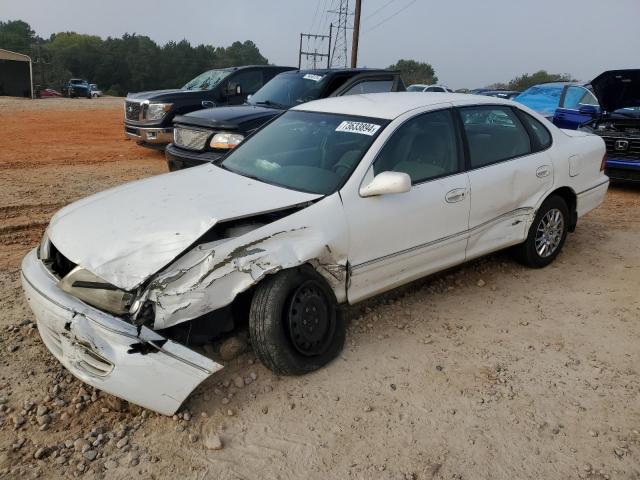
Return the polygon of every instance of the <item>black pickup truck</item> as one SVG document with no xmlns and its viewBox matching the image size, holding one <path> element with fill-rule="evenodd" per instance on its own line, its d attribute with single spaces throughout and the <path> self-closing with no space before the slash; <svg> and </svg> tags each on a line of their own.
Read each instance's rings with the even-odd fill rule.
<svg viewBox="0 0 640 480">
<path fill-rule="evenodd" d="M 175 116 L 206 108 L 242 104 L 248 96 L 256 92 L 276 75 L 284 71 L 293 70 L 293 67 L 284 67 L 264 65 L 256 66 L 232 67 L 207 71 L 198 76 L 179 89 L 150 91 L 128 94 L 125 101 L 124 114 L 125 135 L 146 147 L 161 148 L 172 141 L 173 130 L 172 121 Z"/>
<path fill-rule="evenodd" d="M 219 159 L 236 146 L 247 136 L 287 109 L 312 100 L 335 96 L 396 91 L 405 91 L 405 86 L 398 72 L 381 69 L 324 69 L 320 70 L 298 70 L 281 73 L 248 99 L 244 105 L 240 106 L 202 110 L 185 115 L 176 116 L 174 123 L 174 142 L 166 147 L 165 152 L 169 170 L 174 171 L 198 165 Z"/>
</svg>

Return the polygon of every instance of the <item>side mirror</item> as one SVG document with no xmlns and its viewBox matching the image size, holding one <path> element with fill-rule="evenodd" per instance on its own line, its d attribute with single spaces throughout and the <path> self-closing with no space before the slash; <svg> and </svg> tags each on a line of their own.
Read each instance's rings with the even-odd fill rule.
<svg viewBox="0 0 640 480">
<path fill-rule="evenodd" d="M 411 179 L 408 174 L 400 172 L 385 171 L 375 176 L 369 184 L 360 188 L 359 193 L 361 197 L 367 197 L 391 194 L 405 193 L 410 191 L 411 187 Z"/>
<path fill-rule="evenodd" d="M 584 105 L 579 107 L 579 113 L 587 115 L 593 116 L 597 115 L 599 111 L 598 107 L 597 107 L 593 105 Z"/>
</svg>

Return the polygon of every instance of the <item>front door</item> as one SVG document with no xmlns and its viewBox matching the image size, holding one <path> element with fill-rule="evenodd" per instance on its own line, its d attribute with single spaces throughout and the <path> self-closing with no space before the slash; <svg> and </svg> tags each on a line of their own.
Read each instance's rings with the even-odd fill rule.
<svg viewBox="0 0 640 480">
<path fill-rule="evenodd" d="M 350 233 L 349 262 L 351 275 L 347 291 L 348 299 L 352 303 L 436 271 L 464 261 L 470 204 L 467 174 L 463 172 L 463 165 L 459 137 L 456 130 L 452 109 L 447 109 L 419 114 L 404 123 L 388 138 L 362 183 L 367 184 L 376 175 L 385 171 L 405 172 L 411 177 L 412 187 L 409 192 L 364 198 L 357 195 L 343 200 L 348 221 Z"/>
<path fill-rule="evenodd" d="M 580 86 L 570 86 L 565 89 L 559 108 L 555 111 L 553 123 L 560 128 L 575 130 L 581 125 L 593 119 L 595 109 L 599 109 L 599 105 L 597 100 L 591 92 L 585 88 Z M 590 111 L 586 109 L 582 112 L 583 107 L 590 107 Z"/>
</svg>

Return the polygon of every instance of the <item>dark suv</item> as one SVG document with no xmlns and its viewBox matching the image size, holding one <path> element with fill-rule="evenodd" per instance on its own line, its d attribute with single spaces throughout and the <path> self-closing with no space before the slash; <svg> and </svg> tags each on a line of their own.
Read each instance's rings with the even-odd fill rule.
<svg viewBox="0 0 640 480">
<path fill-rule="evenodd" d="M 180 89 L 151 91 L 138 93 L 129 93 L 125 101 L 124 120 L 125 135 L 144 146 L 165 148 L 163 147 L 172 141 L 172 122 L 175 115 L 185 114 L 193 111 L 212 107 L 243 104 L 247 97 L 256 92 L 276 75 L 287 70 L 293 70 L 293 67 L 266 66 L 246 66 L 211 70 L 203 73 L 190 81 Z"/>
<path fill-rule="evenodd" d="M 79 79 L 70 79 L 68 83 L 63 85 L 61 89 L 62 93 L 67 97 L 71 98 L 80 97 L 91 98 L 91 90 L 89 82 L 87 80 Z"/>
<path fill-rule="evenodd" d="M 325 69 L 321 70 L 301 70 L 282 73 L 277 76 L 256 93 L 242 106 L 212 109 L 207 109 L 175 117 L 173 143 L 166 148 L 165 153 L 170 171 L 174 171 L 206 163 L 220 158 L 236 146 L 247 136 L 287 109 L 306 102 L 327 97 L 371 93 L 405 91 L 405 86 L 398 72 L 380 69 Z"/>
</svg>

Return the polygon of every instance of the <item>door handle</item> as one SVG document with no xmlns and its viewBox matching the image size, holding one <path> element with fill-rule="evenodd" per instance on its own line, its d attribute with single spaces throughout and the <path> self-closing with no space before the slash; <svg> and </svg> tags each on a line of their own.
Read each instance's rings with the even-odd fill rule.
<svg viewBox="0 0 640 480">
<path fill-rule="evenodd" d="M 448 203 L 454 203 L 459 202 L 465 199 L 466 197 L 466 189 L 462 188 L 457 188 L 459 189 L 454 189 L 448 192 L 445 196 L 445 201 Z"/>
<path fill-rule="evenodd" d="M 548 165 L 545 165 L 538 167 L 536 171 L 536 176 L 539 178 L 544 178 L 549 176 L 551 172 L 549 167 Z"/>
</svg>

